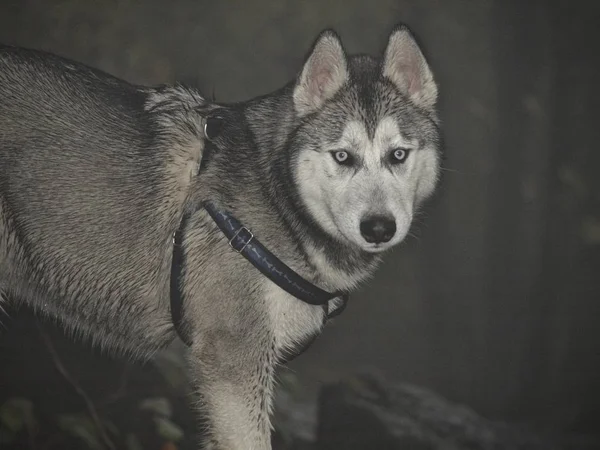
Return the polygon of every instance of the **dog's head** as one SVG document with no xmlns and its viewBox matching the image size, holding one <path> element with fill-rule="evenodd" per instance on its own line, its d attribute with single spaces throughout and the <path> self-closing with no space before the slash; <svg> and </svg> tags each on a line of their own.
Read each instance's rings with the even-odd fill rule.
<svg viewBox="0 0 600 450">
<path fill-rule="evenodd" d="M 367 56 L 347 56 L 338 36 L 333 31 L 325 31 L 318 37 L 293 88 L 293 105 L 300 124 L 291 141 L 291 165 L 299 195 L 310 215 L 331 236 L 371 253 L 383 251 L 402 241 L 408 233 L 416 207 L 433 192 L 437 182 L 439 169 L 439 133 L 436 113 L 437 87 L 430 69 L 411 32 L 406 27 L 397 27 L 391 34 L 382 57 L 378 60 Z"/>
</svg>

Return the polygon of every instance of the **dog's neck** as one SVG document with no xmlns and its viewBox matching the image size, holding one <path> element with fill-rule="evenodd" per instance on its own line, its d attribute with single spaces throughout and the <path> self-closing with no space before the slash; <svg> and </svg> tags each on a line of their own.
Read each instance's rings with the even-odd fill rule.
<svg viewBox="0 0 600 450">
<path fill-rule="evenodd" d="M 215 167 L 210 172 L 219 175 L 209 182 L 216 185 L 219 197 L 238 219 L 253 228 L 253 219 L 259 227 L 269 223 L 269 230 L 256 229 L 252 230 L 262 236 L 261 240 L 267 245 L 271 243 L 280 247 L 285 241 L 285 248 L 273 248 L 274 253 L 283 252 L 282 258 L 291 258 L 299 261 L 295 265 L 305 277 L 332 290 L 350 290 L 370 276 L 379 262 L 379 258 L 328 235 L 312 218 L 297 191 L 290 161 L 289 135 L 295 131 L 299 121 L 292 106 L 291 88 L 287 87 L 274 94 L 254 100 L 241 106 L 240 116 L 235 118 L 235 122 L 246 122 L 235 126 L 234 133 L 224 130 L 226 141 L 222 143 L 220 151 L 230 152 L 227 158 L 220 159 L 218 153 L 214 158 Z M 240 195 L 240 188 L 245 191 Z"/>
</svg>

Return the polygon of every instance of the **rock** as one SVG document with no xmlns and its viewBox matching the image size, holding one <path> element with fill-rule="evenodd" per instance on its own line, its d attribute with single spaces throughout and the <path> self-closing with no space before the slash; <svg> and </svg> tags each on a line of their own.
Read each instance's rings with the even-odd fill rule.
<svg viewBox="0 0 600 450">
<path fill-rule="evenodd" d="M 542 437 L 518 426 L 486 420 L 468 407 L 451 403 L 429 390 L 408 384 L 389 385 L 375 375 L 362 375 L 324 387 L 320 392 L 316 450 L 342 449 L 347 450 L 365 450 L 369 449 L 388 450 L 563 450 L 598 448 L 598 442 L 568 440 Z"/>
<path fill-rule="evenodd" d="M 600 450 L 600 439 L 583 436 L 560 434 L 539 434 L 523 426 L 488 420 L 466 406 L 450 402 L 432 391 L 406 383 L 389 383 L 374 374 L 357 375 L 335 383 L 325 385 L 321 390 L 317 402 L 301 389 L 297 381 L 284 383 L 276 398 L 275 433 L 273 443 L 274 450 L 489 450 Z"/>
</svg>

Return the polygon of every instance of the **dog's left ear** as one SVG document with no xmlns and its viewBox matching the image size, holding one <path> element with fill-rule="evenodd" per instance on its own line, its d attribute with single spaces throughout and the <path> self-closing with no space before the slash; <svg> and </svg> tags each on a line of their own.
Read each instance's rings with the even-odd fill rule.
<svg viewBox="0 0 600 450">
<path fill-rule="evenodd" d="M 383 65 L 383 75 L 389 79 L 406 95 L 417 105 L 429 110 L 433 110 L 437 102 L 438 90 L 433 75 L 424 56 L 421 51 L 410 30 L 404 26 L 399 26 L 394 29 L 390 35 L 385 53 Z"/>
<path fill-rule="evenodd" d="M 304 116 L 319 109 L 326 101 L 333 97 L 348 79 L 347 58 L 338 35 L 329 29 L 319 35 L 305 64 L 294 89 L 293 98 L 295 109 L 299 116 Z"/>
</svg>

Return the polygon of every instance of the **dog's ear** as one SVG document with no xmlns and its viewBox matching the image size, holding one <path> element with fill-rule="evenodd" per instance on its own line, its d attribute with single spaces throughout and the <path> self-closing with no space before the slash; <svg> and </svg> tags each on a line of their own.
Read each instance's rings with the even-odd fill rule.
<svg viewBox="0 0 600 450">
<path fill-rule="evenodd" d="M 295 109 L 299 116 L 304 116 L 319 109 L 327 100 L 334 96 L 348 79 L 348 71 L 346 55 L 338 35 L 329 29 L 319 35 L 305 63 L 294 90 L 293 97 Z"/>
<path fill-rule="evenodd" d="M 433 110 L 437 102 L 438 90 L 434 78 L 425 58 L 411 32 L 406 26 L 400 25 L 393 30 L 389 38 L 383 61 L 383 75 L 389 79 L 406 95 L 417 105 L 428 110 Z"/>
</svg>

